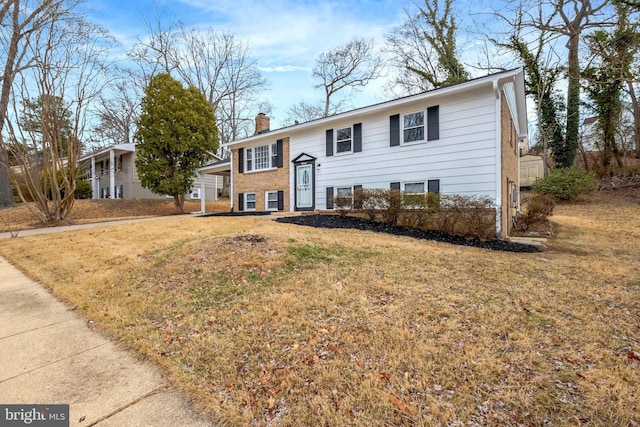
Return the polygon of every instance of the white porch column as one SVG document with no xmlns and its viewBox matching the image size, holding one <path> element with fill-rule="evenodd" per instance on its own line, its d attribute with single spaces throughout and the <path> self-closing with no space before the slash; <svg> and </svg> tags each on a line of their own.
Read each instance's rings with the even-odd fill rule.
<svg viewBox="0 0 640 427">
<path fill-rule="evenodd" d="M 203 214 L 207 212 L 205 212 L 206 206 L 206 191 L 204 173 L 202 173 L 198 172 L 198 173 L 200 177 L 200 185 L 201 213 Z"/>
<path fill-rule="evenodd" d="M 98 199 L 99 197 L 99 181 L 96 175 L 96 163 L 95 156 L 91 156 L 91 177 L 92 195 L 92 199 Z"/>
<path fill-rule="evenodd" d="M 115 199 L 117 195 L 116 196 L 115 190 L 116 186 L 115 185 L 115 156 L 114 151 L 112 148 L 109 153 L 109 181 L 110 197 L 111 199 Z"/>
</svg>

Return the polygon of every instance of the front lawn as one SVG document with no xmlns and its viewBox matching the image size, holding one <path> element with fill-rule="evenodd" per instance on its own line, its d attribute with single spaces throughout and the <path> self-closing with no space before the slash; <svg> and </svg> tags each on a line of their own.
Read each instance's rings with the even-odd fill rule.
<svg viewBox="0 0 640 427">
<path fill-rule="evenodd" d="M 158 365 L 202 408 L 216 419 L 234 425 L 380 425 L 640 425 L 640 207 L 637 203 L 593 200 L 571 205 L 559 205 L 553 218 L 556 235 L 543 253 L 510 253 L 355 230 L 312 228 L 274 222 L 267 217 L 174 217 L 158 221 L 1 241 L 0 252 L 105 332 L 142 357 Z"/>
</svg>

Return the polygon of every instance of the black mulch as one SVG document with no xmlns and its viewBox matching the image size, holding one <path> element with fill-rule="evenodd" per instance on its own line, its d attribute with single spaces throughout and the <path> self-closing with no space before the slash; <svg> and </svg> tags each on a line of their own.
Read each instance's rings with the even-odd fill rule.
<svg viewBox="0 0 640 427">
<path fill-rule="evenodd" d="M 435 241 L 448 243 L 457 245 L 477 247 L 497 251 L 534 253 L 540 251 L 536 246 L 521 244 L 495 239 L 489 240 L 471 239 L 438 231 L 423 230 L 406 227 L 396 226 L 370 221 L 366 219 L 346 216 L 314 214 L 291 217 L 285 217 L 276 219 L 277 222 L 322 228 L 335 228 L 364 230 Z"/>
</svg>

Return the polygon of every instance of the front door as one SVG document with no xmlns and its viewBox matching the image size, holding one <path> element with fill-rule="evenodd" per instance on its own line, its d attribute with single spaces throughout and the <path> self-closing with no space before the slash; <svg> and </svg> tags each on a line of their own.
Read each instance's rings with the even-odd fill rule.
<svg viewBox="0 0 640 427">
<path fill-rule="evenodd" d="M 296 166 L 296 210 L 308 210 L 313 209 L 313 164 L 300 164 Z"/>
</svg>

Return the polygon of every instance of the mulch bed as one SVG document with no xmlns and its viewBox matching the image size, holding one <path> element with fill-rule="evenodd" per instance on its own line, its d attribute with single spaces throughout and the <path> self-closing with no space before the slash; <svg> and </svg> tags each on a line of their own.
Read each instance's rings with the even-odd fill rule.
<svg viewBox="0 0 640 427">
<path fill-rule="evenodd" d="M 475 247 L 497 251 L 514 252 L 536 253 L 541 251 L 537 247 L 495 239 L 490 240 L 468 239 L 462 236 L 454 235 L 438 231 L 424 230 L 406 227 L 396 226 L 355 217 L 334 215 L 313 214 L 293 217 L 285 217 L 276 219 L 276 222 L 321 228 L 355 229 L 410 237 L 418 239 L 430 240 L 458 245 Z"/>
</svg>

